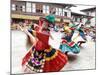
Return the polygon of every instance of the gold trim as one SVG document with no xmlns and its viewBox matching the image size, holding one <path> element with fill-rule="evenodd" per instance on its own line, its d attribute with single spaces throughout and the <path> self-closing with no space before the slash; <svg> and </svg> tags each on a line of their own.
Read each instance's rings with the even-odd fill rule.
<svg viewBox="0 0 100 75">
<path fill-rule="evenodd" d="M 52 49 L 52 47 L 48 48 L 50 49 L 45 49 L 45 52 L 50 52 Z"/>
<path fill-rule="evenodd" d="M 48 61 L 52 60 L 53 59 L 58 55 L 58 51 L 56 51 L 54 55 L 50 57 L 45 57 L 45 60 Z"/>
</svg>

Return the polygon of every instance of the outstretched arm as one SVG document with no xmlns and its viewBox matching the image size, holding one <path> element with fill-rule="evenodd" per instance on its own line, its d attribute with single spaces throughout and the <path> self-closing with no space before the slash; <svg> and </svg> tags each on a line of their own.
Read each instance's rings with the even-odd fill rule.
<svg viewBox="0 0 100 75">
<path fill-rule="evenodd" d="M 25 29 L 18 25 L 18 26 L 22 32 L 23 31 L 26 35 L 27 34 L 33 41 L 34 39 L 33 34 L 35 37 L 36 35 L 36 31 L 32 30 L 33 36 L 27 29 Z"/>
</svg>

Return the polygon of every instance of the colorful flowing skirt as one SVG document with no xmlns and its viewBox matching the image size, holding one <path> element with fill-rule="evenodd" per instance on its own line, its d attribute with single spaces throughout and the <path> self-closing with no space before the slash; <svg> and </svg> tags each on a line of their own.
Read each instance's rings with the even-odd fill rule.
<svg viewBox="0 0 100 75">
<path fill-rule="evenodd" d="M 80 52 L 80 49 L 78 45 L 76 44 L 73 46 L 72 47 L 66 44 L 61 44 L 59 48 L 60 48 L 60 49 L 63 53 L 67 52 L 71 52 L 76 54 Z"/>
<path fill-rule="evenodd" d="M 31 71 L 28 71 L 28 72 L 32 71 L 30 72 L 56 72 L 61 70 L 68 61 L 68 59 L 66 55 L 59 50 L 57 50 L 53 48 L 48 49 L 41 51 L 36 51 L 34 47 L 31 49 L 30 50 L 25 56 L 22 61 L 22 67 L 24 68 L 24 72 L 28 70 L 27 69 Z"/>
<path fill-rule="evenodd" d="M 73 35 L 71 40 L 75 42 L 76 43 L 78 43 L 80 41 L 87 41 L 83 39 L 82 36 L 79 35 L 79 32 L 75 32 Z"/>
</svg>

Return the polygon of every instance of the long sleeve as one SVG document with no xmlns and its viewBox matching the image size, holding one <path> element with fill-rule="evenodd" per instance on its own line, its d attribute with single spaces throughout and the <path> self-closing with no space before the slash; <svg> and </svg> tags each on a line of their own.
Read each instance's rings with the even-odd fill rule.
<svg viewBox="0 0 100 75">
<path fill-rule="evenodd" d="M 28 29 L 28 33 L 29 31 L 32 35 L 32 29 Z"/>
</svg>

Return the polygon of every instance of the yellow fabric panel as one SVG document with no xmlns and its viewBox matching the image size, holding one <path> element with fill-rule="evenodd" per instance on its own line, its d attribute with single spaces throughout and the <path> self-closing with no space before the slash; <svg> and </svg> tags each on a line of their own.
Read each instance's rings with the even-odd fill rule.
<svg viewBox="0 0 100 75">
<path fill-rule="evenodd" d="M 26 19 L 35 20 L 39 20 L 39 17 L 41 16 L 35 16 L 23 15 L 16 14 L 12 14 L 11 17 L 14 18 Z"/>
</svg>

